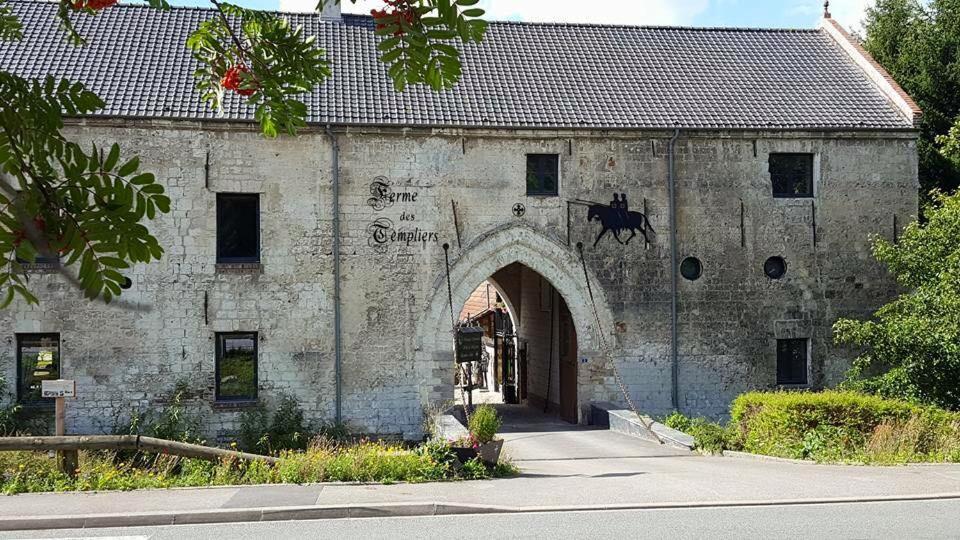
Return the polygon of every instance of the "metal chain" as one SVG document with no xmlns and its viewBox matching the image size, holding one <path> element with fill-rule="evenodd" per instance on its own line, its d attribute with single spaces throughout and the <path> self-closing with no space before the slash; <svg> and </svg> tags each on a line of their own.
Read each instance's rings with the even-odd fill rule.
<svg viewBox="0 0 960 540">
<path fill-rule="evenodd" d="M 454 343 L 454 357 L 456 368 L 460 373 L 461 385 L 460 389 L 465 419 L 469 426 L 470 414 L 466 393 L 464 390 L 464 373 L 460 363 L 457 362 L 457 357 L 456 353 L 458 325 L 454 313 L 452 297 L 452 290 L 450 274 L 449 244 L 442 244 L 445 252 L 446 270 L 446 279 L 448 291 L 448 298 L 453 335 Z"/>
<path fill-rule="evenodd" d="M 615 380 L 629 408 L 637 417 L 641 424 L 661 445 L 665 443 L 661 438 L 653 429 L 652 421 L 648 424 L 635 405 L 624 383 L 621 375 L 612 354 L 609 349 L 606 343 L 602 326 L 597 309 L 590 279 L 586 266 L 583 250 L 583 243 L 578 241 L 577 245 L 587 287 L 592 309 L 595 315 L 602 353 L 609 362 L 613 370 Z"/>
</svg>

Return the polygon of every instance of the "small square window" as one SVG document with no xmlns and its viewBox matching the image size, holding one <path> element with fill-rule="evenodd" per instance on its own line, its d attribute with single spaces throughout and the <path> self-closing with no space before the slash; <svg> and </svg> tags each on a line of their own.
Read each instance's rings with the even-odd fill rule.
<svg viewBox="0 0 960 540">
<path fill-rule="evenodd" d="M 257 399 L 257 390 L 258 382 L 257 377 L 258 337 L 257 333 L 217 333 L 216 338 L 217 343 L 215 372 L 216 384 L 216 401 L 251 401 Z"/>
<path fill-rule="evenodd" d="M 228 194 L 222 193 L 217 195 L 217 263 L 260 263 L 260 243 L 259 194 Z"/>
<path fill-rule="evenodd" d="M 19 402 L 25 404 L 40 404 L 45 402 L 41 396 L 42 381 L 60 379 L 60 343 L 59 334 L 21 334 L 16 336 L 17 340 L 17 363 L 18 367 L 17 396 Z"/>
<path fill-rule="evenodd" d="M 777 385 L 805 385 L 809 382 L 807 376 L 808 366 L 808 339 L 782 339 L 777 341 Z"/>
<path fill-rule="evenodd" d="M 527 154 L 527 171 L 526 175 L 527 191 L 527 195 L 534 196 L 557 196 L 559 183 L 559 156 L 556 154 Z"/>
<path fill-rule="evenodd" d="M 773 196 L 777 198 L 809 198 L 814 196 L 813 189 L 813 175 L 814 163 L 813 154 L 799 153 L 777 153 L 769 155 L 769 170 L 771 177 Z"/>
</svg>

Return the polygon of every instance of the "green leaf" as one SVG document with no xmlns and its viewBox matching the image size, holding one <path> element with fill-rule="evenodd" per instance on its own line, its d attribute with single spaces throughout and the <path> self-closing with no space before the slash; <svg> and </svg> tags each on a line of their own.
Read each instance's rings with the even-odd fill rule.
<svg viewBox="0 0 960 540">
<path fill-rule="evenodd" d="M 134 157 L 121 166 L 118 172 L 119 175 L 124 177 L 129 175 L 136 171 L 139 167 L 139 157 L 135 156 Z"/>
</svg>

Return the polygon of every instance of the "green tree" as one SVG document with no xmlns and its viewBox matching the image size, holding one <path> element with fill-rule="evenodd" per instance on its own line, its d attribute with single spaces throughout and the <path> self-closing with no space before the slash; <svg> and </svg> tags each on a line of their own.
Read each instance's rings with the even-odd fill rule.
<svg viewBox="0 0 960 540">
<path fill-rule="evenodd" d="M 915 222 L 906 227 L 897 244 L 879 237 L 874 241 L 873 253 L 908 291 L 877 311 L 873 319 L 865 321 L 841 319 L 834 326 L 836 341 L 861 347 L 862 351 L 848 375 L 845 387 L 889 397 L 918 401 L 956 410 L 960 408 L 960 284 L 960 193 L 949 196 L 934 192 L 923 223 Z"/>
<path fill-rule="evenodd" d="M 102 108 L 106 104 L 81 83 L 49 76 L 40 80 L 26 79 L 0 69 L 0 309 L 8 306 L 18 294 L 29 303 L 37 303 L 26 279 L 25 264 L 35 261 L 38 255 L 62 258 L 61 274 L 91 298 L 109 302 L 121 294 L 127 279 L 122 273 L 134 264 L 159 260 L 164 250 L 145 224 L 170 210 L 171 201 L 152 173 L 141 171 L 138 156 L 126 157 L 118 145 L 82 147 L 63 134 L 64 116 L 84 115 Z M 219 109 L 225 92 L 235 92 L 248 100 L 265 136 L 293 135 L 304 125 L 308 107 L 299 98 L 332 75 L 324 51 L 283 17 L 215 0 L 211 0 L 217 15 L 200 24 L 186 44 L 202 65 L 195 74 L 198 90 L 210 105 Z M 389 74 L 398 92 L 410 85 L 423 84 L 437 90 L 451 87 L 462 75 L 458 43 L 480 42 L 487 28 L 476 0 L 384 0 L 384 7 L 373 12 L 381 60 L 390 65 Z M 66 39 L 81 47 L 86 41 L 74 24 L 78 18 L 94 16 L 116 4 L 118 0 L 58 0 L 58 19 Z M 23 40 L 23 25 L 6 0 L 0 0 L 0 41 Z M 145 0 L 153 9 L 170 9 L 167 0 Z M 326 4 L 341 0 L 319 0 L 318 11 Z"/>
<path fill-rule="evenodd" d="M 877 0 L 876 4 L 867 10 L 864 46 L 873 56 L 916 101 L 924 112 L 918 149 L 920 160 L 919 174 L 923 194 L 935 188 L 950 192 L 960 186 L 960 157 L 954 152 L 960 143 L 955 137 L 960 136 L 960 0 Z M 954 124 L 958 126 L 958 130 L 949 131 Z"/>
</svg>

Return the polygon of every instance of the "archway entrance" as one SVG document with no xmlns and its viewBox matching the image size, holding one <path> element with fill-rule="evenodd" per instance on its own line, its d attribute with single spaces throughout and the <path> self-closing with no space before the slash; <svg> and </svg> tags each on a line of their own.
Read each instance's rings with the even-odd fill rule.
<svg viewBox="0 0 960 540">
<path fill-rule="evenodd" d="M 617 395 L 608 383 L 611 352 L 601 347 L 614 347 L 614 320 L 602 288 L 588 285 L 599 282 L 581 260 L 577 249 L 520 222 L 484 233 L 460 247 L 447 246 L 447 265 L 439 267 L 431 287 L 431 294 L 417 325 L 417 364 L 422 382 L 420 389 L 423 408 L 429 409 L 448 404 L 459 396 L 455 386 L 454 335 L 451 326 L 460 316 L 468 299 L 481 283 L 488 280 L 498 288 L 517 335 L 526 339 L 526 344 L 518 341 L 517 347 L 520 399 L 526 411 L 535 411 L 537 404 L 558 415 L 563 404 L 565 418 L 586 424 L 590 402 L 616 401 Z M 567 337 L 561 364 L 560 331 Z M 541 377 L 530 372 L 539 366 L 546 367 Z M 533 351 L 533 337 L 543 344 Z M 533 331 L 538 328 L 547 335 L 535 336 Z M 541 278 L 549 287 L 540 288 Z M 549 338 L 552 327 L 555 339 Z"/>
<path fill-rule="evenodd" d="M 547 278 L 522 263 L 515 262 L 498 270 L 475 288 L 460 309 L 460 324 L 482 328 L 485 353 L 483 362 L 473 364 L 471 374 L 458 370 L 455 375 L 456 397 L 458 402 L 489 403 L 524 405 L 573 423 L 580 422 L 578 391 L 578 344 L 576 326 L 566 300 Z"/>
</svg>

